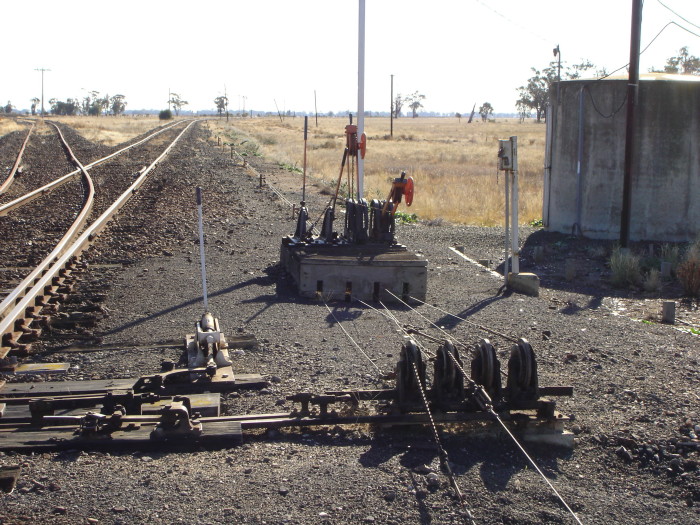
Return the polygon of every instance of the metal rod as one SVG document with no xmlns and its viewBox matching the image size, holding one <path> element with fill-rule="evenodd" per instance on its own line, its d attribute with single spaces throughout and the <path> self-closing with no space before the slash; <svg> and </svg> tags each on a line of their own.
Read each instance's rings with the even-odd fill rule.
<svg viewBox="0 0 700 525">
<path fill-rule="evenodd" d="M 303 168 L 303 177 L 302 200 L 301 205 L 304 206 L 305 202 L 306 173 L 307 163 L 307 147 L 308 125 L 308 116 L 304 116 L 304 145 Z"/>
<path fill-rule="evenodd" d="M 358 112 L 357 116 L 358 124 L 358 128 L 357 132 L 359 140 L 364 132 L 364 86 L 365 64 L 365 0 L 359 0 L 359 24 L 358 47 Z M 357 155 L 357 181 L 358 179 L 357 191 L 358 201 L 362 200 L 364 192 L 364 160 L 361 155 Z"/>
<path fill-rule="evenodd" d="M 314 97 L 315 115 L 315 122 L 317 128 L 318 126 L 318 115 L 316 90 L 314 90 Z"/>
<path fill-rule="evenodd" d="M 631 206 L 632 166 L 634 158 L 634 138 L 637 98 L 639 79 L 639 61 L 642 15 L 642 0 L 633 0 L 631 28 L 630 58 L 629 75 L 627 90 L 627 109 L 625 155 L 620 233 L 620 243 L 622 247 L 628 247 L 630 236 Z"/>
<path fill-rule="evenodd" d="M 510 241 L 509 240 L 509 221 L 510 217 L 509 208 L 510 179 L 509 173 L 507 171 L 504 175 L 505 185 L 505 232 L 504 277 L 504 283 L 506 287 L 508 284 L 509 262 Z"/>
<path fill-rule="evenodd" d="M 519 274 L 519 240 L 518 219 L 519 197 L 518 171 L 517 150 L 517 136 L 510 136 L 512 152 L 512 175 L 513 179 L 512 184 L 512 253 L 511 270 L 513 274 Z"/>
<path fill-rule="evenodd" d="M 196 195 L 198 210 L 198 226 L 199 232 L 200 254 L 201 269 L 202 277 L 203 299 L 205 312 L 208 311 L 208 298 L 206 278 L 206 269 L 205 262 L 204 241 L 203 222 L 202 203 L 202 191 L 199 185 L 196 189 Z"/>
</svg>

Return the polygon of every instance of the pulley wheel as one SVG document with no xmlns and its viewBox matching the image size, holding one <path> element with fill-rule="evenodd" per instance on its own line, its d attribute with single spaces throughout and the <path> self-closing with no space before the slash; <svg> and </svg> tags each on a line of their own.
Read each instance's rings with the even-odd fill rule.
<svg viewBox="0 0 700 525">
<path fill-rule="evenodd" d="M 496 351 L 488 339 L 483 339 L 476 345 L 475 352 L 475 356 L 472 361 L 471 368 L 471 378 L 478 384 L 484 387 L 487 393 L 494 399 L 500 396 L 501 389 L 500 374 L 500 364 L 497 357 Z"/>
<path fill-rule="evenodd" d="M 508 384 L 511 399 L 536 399 L 538 387 L 537 366 L 534 352 L 529 342 L 525 339 L 521 338 L 516 345 L 513 345 L 509 361 Z"/>
<path fill-rule="evenodd" d="M 420 351 L 414 341 L 409 339 L 402 347 L 399 360 L 396 370 L 396 384 L 398 400 L 400 404 L 415 400 L 420 394 L 420 390 L 425 383 L 425 366 L 422 360 Z M 416 368 L 418 371 L 418 377 L 416 377 Z"/>
<path fill-rule="evenodd" d="M 445 341 L 438 349 L 436 353 L 434 365 L 433 397 L 437 400 L 445 399 L 449 397 L 456 398 L 461 398 L 464 391 L 464 378 L 462 372 L 462 362 L 455 346 L 449 341 Z"/>
</svg>

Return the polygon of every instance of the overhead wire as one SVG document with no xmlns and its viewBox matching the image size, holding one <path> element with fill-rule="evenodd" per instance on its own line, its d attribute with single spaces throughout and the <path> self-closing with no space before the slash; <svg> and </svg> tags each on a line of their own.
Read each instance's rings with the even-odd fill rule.
<svg viewBox="0 0 700 525">
<path fill-rule="evenodd" d="M 678 17 L 687 23 L 691 24 L 691 25 L 700 29 L 700 25 L 698 25 L 692 22 L 681 15 L 665 4 L 660 0 L 657 0 L 658 3 L 676 16 Z"/>
</svg>

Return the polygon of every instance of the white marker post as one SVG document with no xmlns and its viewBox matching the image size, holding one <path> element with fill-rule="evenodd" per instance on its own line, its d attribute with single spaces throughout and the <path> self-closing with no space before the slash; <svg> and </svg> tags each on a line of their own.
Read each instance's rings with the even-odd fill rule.
<svg viewBox="0 0 700 525">
<path fill-rule="evenodd" d="M 519 244 L 518 221 L 518 204 L 517 147 L 517 137 L 512 135 L 509 139 L 499 140 L 498 163 L 499 170 L 505 171 L 505 252 L 504 275 L 506 286 L 508 283 L 508 275 L 511 271 L 514 275 L 519 273 Z"/>
<path fill-rule="evenodd" d="M 510 138 L 512 153 L 512 168 L 511 172 L 513 177 L 512 184 L 512 221 L 512 257 L 511 270 L 513 274 L 519 274 L 519 242 L 518 219 L 519 198 L 518 167 L 517 144 L 517 136 L 511 136 Z"/>
<path fill-rule="evenodd" d="M 358 46 L 358 99 L 357 122 L 357 132 L 358 140 L 362 138 L 364 131 L 364 90 L 365 56 L 365 0 L 359 0 L 359 23 Z M 357 190 L 358 194 L 357 197 L 359 202 L 363 198 L 364 192 L 364 186 L 363 182 L 364 172 L 364 161 L 362 155 L 358 155 L 357 161 L 358 185 Z"/>
<path fill-rule="evenodd" d="M 204 249 L 203 217 L 202 208 L 202 191 L 199 185 L 196 189 L 196 195 L 198 210 L 199 244 L 200 242 L 200 255 L 202 279 L 204 308 L 206 313 L 208 311 L 208 298 L 206 276 L 205 256 Z"/>
</svg>

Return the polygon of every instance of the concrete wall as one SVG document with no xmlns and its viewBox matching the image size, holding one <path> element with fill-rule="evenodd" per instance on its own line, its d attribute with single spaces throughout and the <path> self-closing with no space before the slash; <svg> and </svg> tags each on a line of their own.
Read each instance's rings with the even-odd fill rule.
<svg viewBox="0 0 700 525">
<path fill-rule="evenodd" d="M 590 238 L 619 239 L 624 164 L 627 79 L 606 80 L 601 81 L 587 80 L 561 82 L 560 101 L 556 100 L 556 84 L 550 94 L 552 108 L 551 127 L 551 172 L 545 175 L 545 193 L 543 215 L 547 229 L 566 233 L 579 232 Z M 700 81 L 671 80 L 659 75 L 651 75 L 640 82 L 636 138 L 636 154 L 632 178 L 630 236 L 632 240 L 689 241 L 700 235 Z M 579 157 L 581 161 L 580 176 L 577 171 Z"/>
</svg>

